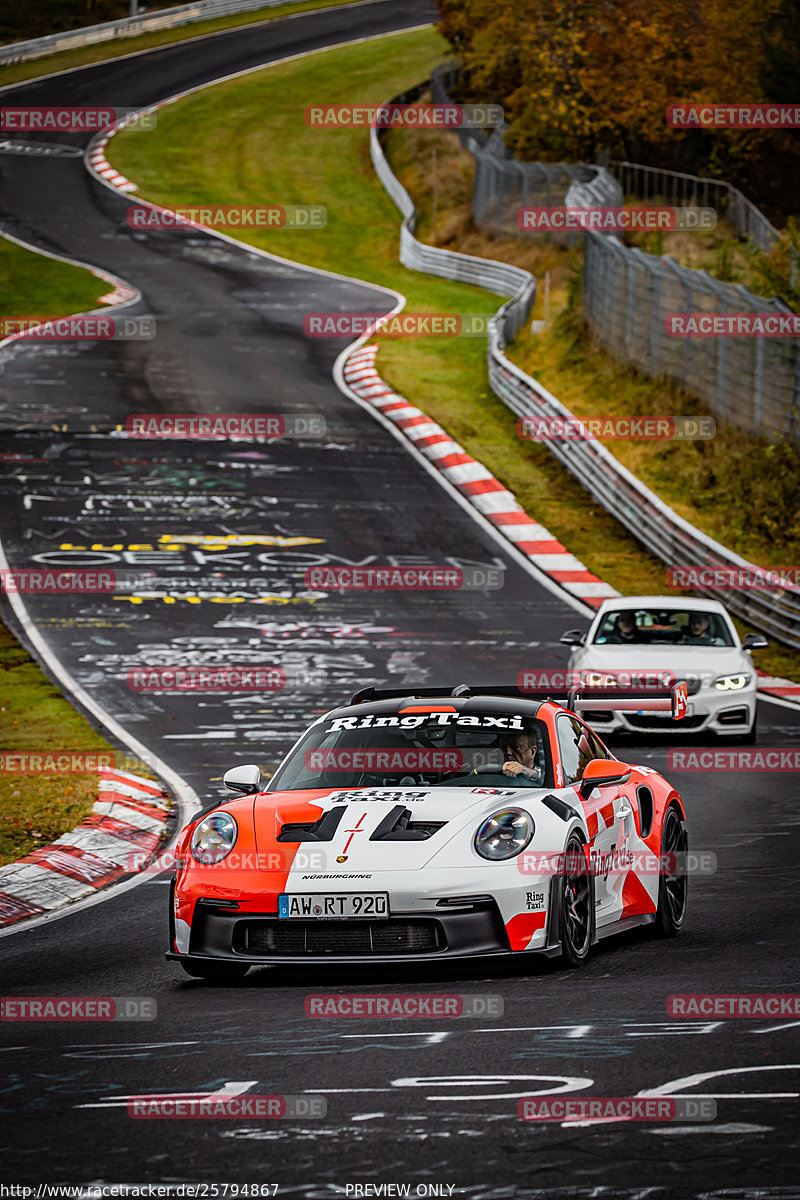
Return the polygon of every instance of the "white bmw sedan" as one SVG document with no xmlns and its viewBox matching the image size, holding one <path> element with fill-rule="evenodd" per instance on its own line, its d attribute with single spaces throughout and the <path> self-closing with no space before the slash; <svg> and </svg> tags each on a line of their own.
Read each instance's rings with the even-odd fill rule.
<svg viewBox="0 0 800 1200">
<path fill-rule="evenodd" d="M 746 634 L 743 644 L 724 605 L 711 599 L 653 596 L 618 597 L 603 602 L 587 633 L 573 629 L 562 635 L 561 642 L 573 647 L 568 666 L 585 682 L 602 682 L 593 674 L 617 676 L 620 687 L 636 686 L 636 678 L 656 672 L 673 672 L 677 681 L 685 680 L 688 688 L 688 712 L 679 727 L 668 713 L 596 711 L 586 718 L 599 733 L 704 731 L 745 742 L 755 742 L 757 683 L 751 651 L 768 645 L 762 634 Z"/>
</svg>

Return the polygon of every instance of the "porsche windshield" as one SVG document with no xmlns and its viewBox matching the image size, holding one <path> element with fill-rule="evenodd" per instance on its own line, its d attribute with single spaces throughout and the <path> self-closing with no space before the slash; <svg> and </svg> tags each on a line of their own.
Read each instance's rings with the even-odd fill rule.
<svg viewBox="0 0 800 1200">
<path fill-rule="evenodd" d="M 606 613 L 599 625 L 593 641 L 596 645 L 679 646 L 730 647 L 734 644 L 727 621 L 717 612 L 692 609 L 688 610 L 677 607 L 669 609 L 659 608 L 612 610 Z"/>
<path fill-rule="evenodd" d="M 542 721 L 512 713 L 461 712 L 446 710 L 409 715 L 387 714 L 330 718 L 311 728 L 270 782 L 269 791 L 372 786 L 448 786 L 453 787 L 498 786 L 531 787 L 552 786 L 550 758 L 546 748 L 546 728 Z"/>
</svg>

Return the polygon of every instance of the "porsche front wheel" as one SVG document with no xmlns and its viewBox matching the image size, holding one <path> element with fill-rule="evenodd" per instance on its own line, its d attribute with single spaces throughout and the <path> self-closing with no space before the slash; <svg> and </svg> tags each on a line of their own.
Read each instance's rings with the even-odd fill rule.
<svg viewBox="0 0 800 1200">
<path fill-rule="evenodd" d="M 582 964 L 588 956 L 592 938 L 593 909 L 594 905 L 592 881 L 580 837 L 575 833 L 570 836 L 564 856 L 564 867 L 561 886 L 560 928 L 561 960 L 564 966 L 576 967 Z"/>
</svg>

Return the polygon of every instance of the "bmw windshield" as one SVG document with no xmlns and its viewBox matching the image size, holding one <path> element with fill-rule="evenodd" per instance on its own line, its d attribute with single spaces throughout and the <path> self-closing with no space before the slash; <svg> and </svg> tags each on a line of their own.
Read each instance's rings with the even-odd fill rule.
<svg viewBox="0 0 800 1200">
<path fill-rule="evenodd" d="M 638 647 L 658 646 L 733 647 L 734 643 L 728 623 L 721 614 L 711 611 L 676 607 L 672 608 L 612 609 L 605 614 L 596 631 L 593 641 L 593 645 L 634 645 Z"/>
<path fill-rule="evenodd" d="M 420 714 L 373 714 L 328 718 L 311 728 L 270 782 L 269 791 L 384 786 L 468 787 L 485 786 L 541 787 L 552 786 L 552 772 L 544 722 L 515 713 L 463 712 L 445 708 Z"/>
</svg>

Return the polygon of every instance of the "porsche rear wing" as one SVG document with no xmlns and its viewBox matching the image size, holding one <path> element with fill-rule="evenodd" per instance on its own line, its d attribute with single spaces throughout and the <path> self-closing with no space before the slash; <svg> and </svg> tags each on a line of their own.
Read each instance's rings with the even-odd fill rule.
<svg viewBox="0 0 800 1200">
<path fill-rule="evenodd" d="M 688 694 L 686 682 L 678 682 L 671 686 L 643 689 L 590 686 L 574 687 L 566 691 L 529 690 L 510 685 L 476 686 L 461 684 L 454 687 L 397 688 L 389 689 L 370 687 L 362 689 L 352 696 L 351 705 L 388 699 L 438 699 L 445 702 L 449 699 L 467 699 L 473 697 L 505 697 L 539 702 L 552 701 L 576 712 L 608 711 L 629 712 L 646 712 L 669 711 L 673 719 L 680 720 L 686 715 Z"/>
<path fill-rule="evenodd" d="M 680 720 L 686 716 L 688 691 L 686 682 L 681 681 L 671 686 L 656 690 L 652 689 L 635 691 L 604 688 L 576 688 L 571 690 L 565 706 L 578 713 L 598 711 L 635 712 L 639 713 L 646 712 L 669 711 L 673 720 Z"/>
</svg>

